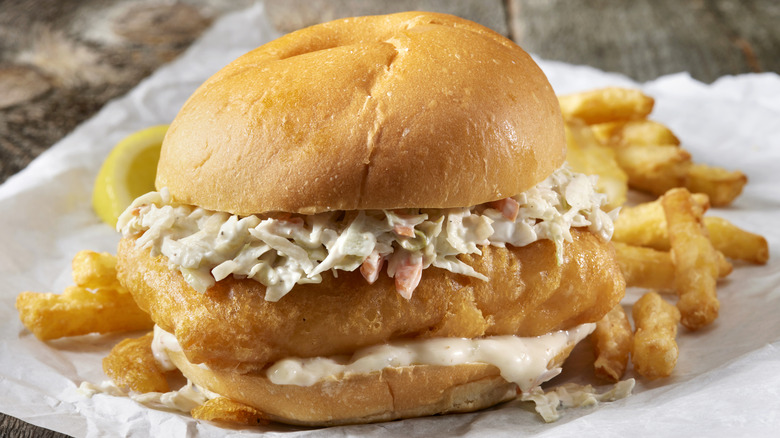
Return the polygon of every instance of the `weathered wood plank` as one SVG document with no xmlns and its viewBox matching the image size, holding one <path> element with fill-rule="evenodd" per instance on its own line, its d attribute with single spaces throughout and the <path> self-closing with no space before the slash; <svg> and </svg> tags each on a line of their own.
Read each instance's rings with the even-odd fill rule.
<svg viewBox="0 0 780 438">
<path fill-rule="evenodd" d="M 319 23 L 352 16 L 375 15 L 414 10 L 448 13 L 477 22 L 504 35 L 508 34 L 505 6 L 503 0 L 334 0 L 322 1 L 300 0 L 287 0 L 266 3 L 266 10 L 274 26 L 284 34 L 308 26 Z"/>
<path fill-rule="evenodd" d="M 57 432 L 35 426 L 13 417 L 6 415 L 0 413 L 0 437 L 29 438 L 67 438 L 68 436 Z"/>
<path fill-rule="evenodd" d="M 665 74 L 686 71 L 699 80 L 710 82 L 724 75 L 766 71 L 780 71 L 780 2 L 757 0 L 635 0 L 628 2 L 617 0 L 508 0 L 510 35 L 527 50 L 543 58 L 593 66 L 605 70 L 623 73 L 642 82 Z"/>
</svg>

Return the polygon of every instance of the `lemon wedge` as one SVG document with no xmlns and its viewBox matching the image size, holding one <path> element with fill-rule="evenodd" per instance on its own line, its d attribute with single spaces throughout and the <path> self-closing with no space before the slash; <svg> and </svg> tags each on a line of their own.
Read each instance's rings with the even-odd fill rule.
<svg viewBox="0 0 780 438">
<path fill-rule="evenodd" d="M 121 140 L 112 150 L 100 169 L 94 185 L 92 200 L 93 208 L 101 220 L 114 227 L 119 216 L 131 203 L 137 197 L 155 189 L 154 183 L 163 139 L 169 125 L 159 125 L 136 132 Z"/>
</svg>

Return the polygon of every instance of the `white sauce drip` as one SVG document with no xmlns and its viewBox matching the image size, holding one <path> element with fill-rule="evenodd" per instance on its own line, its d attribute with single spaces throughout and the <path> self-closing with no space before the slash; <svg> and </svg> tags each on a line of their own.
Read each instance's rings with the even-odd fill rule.
<svg viewBox="0 0 780 438">
<path fill-rule="evenodd" d="M 174 203 L 166 188 L 140 196 L 120 217 L 116 227 L 126 237 L 136 236 L 136 246 L 150 249 L 153 256 L 161 254 L 167 257 L 170 268 L 179 270 L 188 284 L 201 293 L 229 275 L 239 278 L 250 278 L 266 286 L 265 300 L 277 301 L 298 284 L 319 283 L 323 272 L 353 271 L 359 268 L 369 282 L 373 282 L 386 261 L 386 274 L 395 278 L 397 291 L 409 299 L 419 279 L 419 271 L 431 266 L 485 280 L 485 276 L 457 258 L 460 254 L 481 254 L 480 245 L 521 247 L 544 238 L 555 242 L 559 264 L 563 259 L 563 242 L 572 240 L 570 228 L 585 227 L 606 241 L 611 238 L 616 211 L 607 213 L 600 208 L 607 202 L 606 196 L 594 190 L 596 177 L 575 173 L 563 166 L 541 183 L 525 192 L 499 202 L 469 207 L 445 209 L 405 209 L 401 212 L 378 210 L 354 212 L 329 212 L 313 215 L 252 216 L 242 217 Z"/>
<path fill-rule="evenodd" d="M 157 325 L 155 323 L 154 330 L 154 334 L 151 348 L 153 353 L 153 355 L 163 371 L 171 371 L 176 369 L 176 367 L 170 359 L 167 352 L 178 352 L 182 351 L 180 345 L 174 336 L 163 330 Z"/>
<path fill-rule="evenodd" d="M 592 407 L 604 402 L 610 402 L 630 396 L 635 385 L 635 379 L 628 379 L 617 383 L 605 392 L 599 393 L 590 385 L 581 385 L 573 383 L 564 384 L 545 392 L 537 385 L 557 375 L 557 369 L 543 373 L 534 380 L 539 383 L 530 388 L 520 388 L 524 391 L 520 396 L 520 400 L 535 403 L 535 409 L 546 422 L 555 422 L 561 417 L 560 409 L 565 408 Z M 211 399 L 220 397 L 220 395 L 193 384 L 188 380 L 186 385 L 178 390 L 163 393 L 155 392 L 141 394 L 124 391 L 112 381 L 108 380 L 97 384 L 83 381 L 76 391 L 87 397 L 100 393 L 116 396 L 124 396 L 149 407 L 175 410 L 187 413 Z M 153 351 L 158 361 L 163 360 L 169 362 L 167 351 L 180 351 L 180 346 L 173 335 L 155 326 L 155 340 L 153 344 Z M 580 337 L 586 336 L 592 331 L 594 324 L 585 324 L 569 332 L 569 341 L 577 342 Z M 464 363 L 452 358 L 458 354 L 452 351 L 442 364 Z M 504 350 L 490 352 L 489 356 L 504 355 Z M 507 347 L 497 340 L 492 347 Z M 364 349 L 362 358 L 366 358 L 365 353 L 372 349 Z M 555 332 L 556 336 L 566 332 Z M 524 338 L 516 338 L 522 342 Z M 526 340 L 540 338 L 525 338 Z"/>
<path fill-rule="evenodd" d="M 579 342 L 594 330 L 595 323 L 579 325 L 571 330 L 556 331 L 539 337 L 495 336 L 475 339 L 453 338 L 437 338 L 394 342 L 360 349 L 349 358 L 334 357 L 296 358 L 286 358 L 275 363 L 267 370 L 267 376 L 272 383 L 279 385 L 311 386 L 317 382 L 334 379 L 347 374 L 376 372 L 388 367 L 400 367 L 423 364 L 447 366 L 470 363 L 486 363 L 496 366 L 504 379 L 518 385 L 524 393 L 561 373 L 561 368 L 547 369 L 549 362 L 570 344 Z M 154 357 L 168 356 L 164 348 L 175 346 L 170 351 L 180 349 L 174 335 L 155 327 Z"/>
</svg>

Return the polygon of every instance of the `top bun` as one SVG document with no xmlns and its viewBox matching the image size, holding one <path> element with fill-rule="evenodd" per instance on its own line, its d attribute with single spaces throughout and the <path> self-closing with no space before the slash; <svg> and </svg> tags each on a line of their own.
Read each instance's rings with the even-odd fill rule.
<svg viewBox="0 0 780 438">
<path fill-rule="evenodd" d="M 156 181 L 157 188 L 167 187 L 176 202 L 242 215 L 279 211 L 309 214 L 329 210 L 463 207 L 516 195 L 541 182 L 563 163 L 566 140 L 558 101 L 547 79 L 529 55 L 510 40 L 481 25 L 449 15 L 416 12 L 344 19 L 313 26 L 287 35 L 243 55 L 206 81 L 186 102 L 165 136 Z"/>
</svg>

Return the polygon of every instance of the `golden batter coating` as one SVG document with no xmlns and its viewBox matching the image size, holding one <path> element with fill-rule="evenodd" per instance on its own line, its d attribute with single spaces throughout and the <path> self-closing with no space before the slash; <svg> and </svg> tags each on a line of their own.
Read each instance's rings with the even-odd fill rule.
<svg viewBox="0 0 780 438">
<path fill-rule="evenodd" d="M 224 279 L 202 294 L 192 289 L 177 271 L 169 270 L 164 256 L 150 257 L 149 251 L 136 248 L 132 239 L 123 239 L 118 250 L 118 276 L 123 285 L 132 292 L 140 307 L 148 311 L 155 322 L 178 339 L 189 362 L 206 364 L 209 368 L 249 372 L 261 369 L 268 363 L 287 357 L 306 357 L 348 354 L 359 348 L 398 338 L 427 337 L 474 337 L 509 334 L 535 336 L 601 319 L 624 295 L 625 283 L 615 259 L 613 247 L 589 232 L 573 229 L 573 242 L 564 244 L 564 262 L 557 266 L 554 244 L 546 239 L 521 248 L 482 247 L 483 255 L 461 256 L 462 260 L 490 279 L 484 281 L 432 267 L 423 271 L 422 280 L 409 301 L 397 293 L 392 279 L 383 274 L 370 286 L 358 272 L 339 272 L 338 279 L 325 272 L 321 284 L 298 285 L 278 302 L 264 301 L 264 285 L 252 280 Z"/>
</svg>

